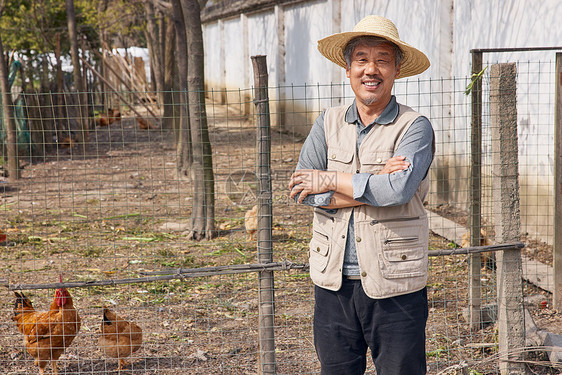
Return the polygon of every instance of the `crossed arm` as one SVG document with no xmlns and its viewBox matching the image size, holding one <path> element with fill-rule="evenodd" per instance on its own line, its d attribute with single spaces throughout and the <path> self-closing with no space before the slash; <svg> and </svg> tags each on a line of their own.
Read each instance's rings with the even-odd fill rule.
<svg viewBox="0 0 562 375">
<path fill-rule="evenodd" d="M 311 194 L 318 194 L 330 191 L 335 191 L 328 206 L 322 206 L 323 208 L 332 209 L 357 206 L 366 204 L 353 199 L 352 173 L 329 171 L 310 169 L 302 169 L 294 172 L 291 177 L 289 182 L 290 198 L 294 199 L 297 194 L 300 194 L 296 203 L 302 203 L 305 197 Z M 378 174 L 389 174 L 407 169 L 411 163 L 406 161 L 404 156 L 395 156 L 387 161 L 384 167 Z"/>
</svg>

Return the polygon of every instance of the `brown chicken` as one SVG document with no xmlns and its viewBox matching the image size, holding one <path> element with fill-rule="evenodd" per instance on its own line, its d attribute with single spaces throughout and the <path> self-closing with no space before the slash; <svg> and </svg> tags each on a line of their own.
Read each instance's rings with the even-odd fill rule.
<svg viewBox="0 0 562 375">
<path fill-rule="evenodd" d="M 81 326 L 81 320 L 73 305 L 73 301 L 69 293 L 65 288 L 56 289 L 54 298 L 48 311 L 39 312 L 34 309 L 30 300 L 22 293 L 14 292 L 16 296 L 13 319 L 16 323 L 18 329 L 24 336 L 24 343 L 29 354 L 35 358 L 35 363 L 39 368 L 39 373 L 43 375 L 47 364 L 52 361 L 53 374 L 58 374 L 56 362 L 67 347 L 71 345 Z"/>
<path fill-rule="evenodd" d="M 156 127 L 148 120 L 146 120 L 142 118 L 137 118 L 137 121 L 141 130 L 155 129 Z"/>
<path fill-rule="evenodd" d="M 142 346 L 142 330 L 137 324 L 125 320 L 107 308 L 103 308 L 103 321 L 101 324 L 101 335 L 99 339 L 99 346 L 104 353 L 110 357 L 119 359 L 119 371 L 126 363 L 123 358 L 128 357 Z"/>
<path fill-rule="evenodd" d="M 61 148 L 72 148 L 79 142 L 78 135 L 73 132 L 69 132 L 68 134 L 63 134 L 59 142 Z"/>
<path fill-rule="evenodd" d="M 494 264 L 495 260 L 495 256 L 493 252 L 481 252 L 481 260 L 482 268 L 488 268 L 492 269 L 496 266 Z M 493 243 L 488 239 L 486 230 L 483 228 L 481 228 L 480 245 L 478 246 L 489 246 Z M 470 232 L 465 232 L 462 236 L 461 243 L 461 247 L 464 248 L 470 247 Z"/>
<path fill-rule="evenodd" d="M 121 121 L 121 112 L 117 110 L 113 109 L 111 109 L 109 110 L 110 114 L 110 118 L 111 116 L 112 122 L 110 123 Z"/>
<path fill-rule="evenodd" d="M 121 113 L 115 109 L 109 108 L 107 112 L 108 113 L 99 113 L 99 116 L 95 118 L 95 124 L 98 126 L 108 126 L 117 121 L 121 121 Z"/>
<path fill-rule="evenodd" d="M 257 220 L 258 222 L 257 214 L 258 206 L 254 205 L 252 208 L 245 213 L 245 229 L 247 234 L 253 239 L 255 234 L 257 230 Z"/>
</svg>

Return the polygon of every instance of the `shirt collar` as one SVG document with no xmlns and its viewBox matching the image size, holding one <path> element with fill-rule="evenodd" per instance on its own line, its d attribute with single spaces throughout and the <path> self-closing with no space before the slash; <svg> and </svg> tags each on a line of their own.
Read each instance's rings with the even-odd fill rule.
<svg viewBox="0 0 562 375">
<path fill-rule="evenodd" d="M 399 113 L 399 106 L 394 95 L 392 95 L 391 100 L 378 118 L 374 120 L 373 124 L 374 123 L 382 125 L 387 125 L 395 121 Z M 354 100 L 352 104 L 348 109 L 345 116 L 345 121 L 351 124 L 357 123 L 361 123 L 356 104 L 356 100 Z M 371 123 L 366 126 L 372 125 Z"/>
</svg>

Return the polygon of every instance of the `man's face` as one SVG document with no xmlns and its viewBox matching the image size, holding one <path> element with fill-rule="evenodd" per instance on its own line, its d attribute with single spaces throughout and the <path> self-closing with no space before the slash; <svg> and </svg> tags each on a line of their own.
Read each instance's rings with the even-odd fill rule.
<svg viewBox="0 0 562 375">
<path fill-rule="evenodd" d="M 400 70 L 400 66 L 396 67 L 395 60 L 395 52 L 393 47 L 388 43 L 382 43 L 375 46 L 370 46 L 363 44 L 359 44 L 352 53 L 351 60 L 351 66 L 347 66 L 346 73 L 358 101 L 368 106 L 382 106 L 384 109 L 390 100 L 394 81 L 399 74 Z"/>
</svg>

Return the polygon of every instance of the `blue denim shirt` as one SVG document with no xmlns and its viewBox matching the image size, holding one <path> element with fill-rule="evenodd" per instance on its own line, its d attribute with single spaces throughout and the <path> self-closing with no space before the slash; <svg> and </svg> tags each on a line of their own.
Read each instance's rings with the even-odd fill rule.
<svg viewBox="0 0 562 375">
<path fill-rule="evenodd" d="M 432 148 L 433 138 L 433 129 L 428 119 L 422 116 L 415 120 L 403 137 L 394 156 L 405 156 L 410 165 L 407 170 L 390 174 L 376 175 L 368 173 L 355 173 L 352 178 L 353 198 L 360 202 L 379 207 L 405 204 L 413 197 L 421 182 L 427 174 L 433 158 Z M 308 169 L 327 170 L 327 147 L 324 130 L 324 111 L 316 120 L 301 150 L 298 163 L 296 169 Z M 360 119 L 355 100 L 345 115 L 345 122 L 356 124 L 357 132 L 357 142 L 356 147 L 357 153 L 363 140 L 373 127 L 392 123 L 399 114 L 399 106 L 394 95 L 381 115 L 370 124 L 365 126 Z M 343 275 L 359 275 L 359 269 L 356 252 L 353 218 L 352 214 L 349 224 L 345 252 L 343 270 Z M 317 207 L 329 205 L 334 192 L 330 191 L 325 193 L 309 195 L 303 200 L 303 204 Z"/>
</svg>

